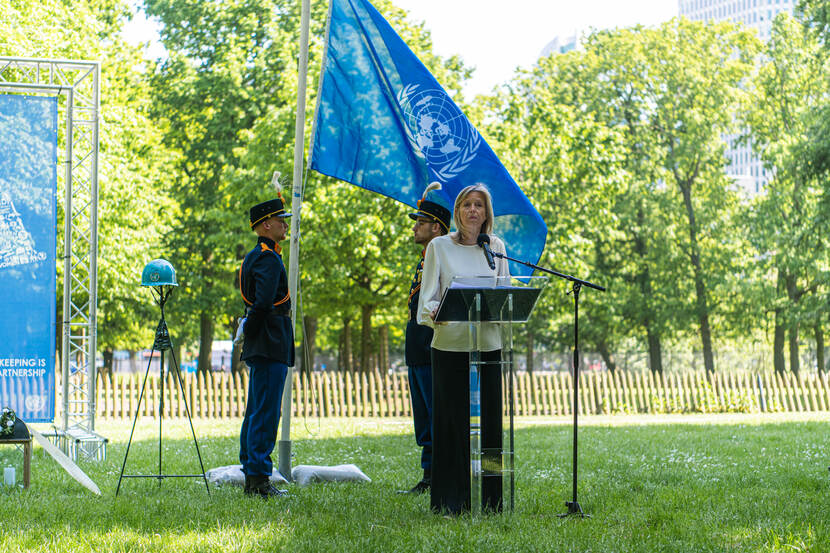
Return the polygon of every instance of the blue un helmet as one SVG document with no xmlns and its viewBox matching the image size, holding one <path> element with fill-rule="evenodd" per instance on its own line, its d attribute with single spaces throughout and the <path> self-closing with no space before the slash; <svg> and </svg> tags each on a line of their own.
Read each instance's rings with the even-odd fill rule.
<svg viewBox="0 0 830 553">
<path fill-rule="evenodd" d="M 151 261 L 146 264 L 142 272 L 141 282 L 141 286 L 163 286 L 161 285 L 177 286 L 175 271 L 173 267 L 167 260 L 159 258 Z"/>
</svg>

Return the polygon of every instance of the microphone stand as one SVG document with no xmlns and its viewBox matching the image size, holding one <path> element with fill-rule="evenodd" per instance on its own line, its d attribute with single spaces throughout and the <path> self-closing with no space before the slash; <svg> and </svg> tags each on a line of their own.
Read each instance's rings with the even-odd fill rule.
<svg viewBox="0 0 830 553">
<path fill-rule="evenodd" d="M 579 400 L 579 352 L 578 329 L 579 301 L 579 293 L 582 287 L 586 286 L 601 291 L 606 291 L 604 287 L 579 278 L 510 257 L 504 254 L 492 252 L 493 256 L 513 261 L 534 269 L 559 277 L 572 283 L 572 291 L 574 298 L 574 352 L 573 357 L 574 379 L 574 391 L 573 412 L 574 416 L 573 431 L 573 478 L 572 501 L 565 501 L 568 512 L 557 515 L 561 518 L 574 515 L 583 518 L 591 516 L 583 511 L 577 500 L 578 449 L 578 422 Z"/>
</svg>

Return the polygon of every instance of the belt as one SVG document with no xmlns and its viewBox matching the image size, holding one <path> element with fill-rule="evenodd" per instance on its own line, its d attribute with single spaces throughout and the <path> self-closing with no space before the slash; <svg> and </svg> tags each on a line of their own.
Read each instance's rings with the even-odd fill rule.
<svg viewBox="0 0 830 553">
<path fill-rule="evenodd" d="M 283 304 L 278 306 L 274 307 L 272 311 L 268 313 L 268 316 L 274 316 L 272 315 L 290 317 L 290 306 Z M 251 309 L 250 307 L 247 307 L 245 311 L 245 316 L 250 315 Z"/>
</svg>

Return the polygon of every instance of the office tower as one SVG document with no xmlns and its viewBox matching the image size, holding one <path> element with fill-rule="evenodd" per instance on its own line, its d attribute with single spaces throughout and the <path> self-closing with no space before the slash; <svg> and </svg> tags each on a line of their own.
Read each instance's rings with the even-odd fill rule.
<svg viewBox="0 0 830 553">
<path fill-rule="evenodd" d="M 757 30 L 762 40 L 769 40 L 773 21 L 776 15 L 783 11 L 792 14 L 797 0 L 678 0 L 679 15 L 694 21 L 712 22 L 727 21 L 738 23 Z M 763 166 L 762 162 L 755 156 L 750 145 L 738 145 L 736 136 L 726 136 L 727 149 L 725 153 L 730 162 L 726 172 L 743 188 L 751 194 L 760 192 L 767 183 L 771 175 Z"/>
<path fill-rule="evenodd" d="M 575 33 L 574 35 L 567 37 L 556 37 L 544 47 L 539 57 L 542 58 L 547 57 L 553 54 L 563 54 L 573 50 L 579 47 L 579 34 Z"/>
</svg>

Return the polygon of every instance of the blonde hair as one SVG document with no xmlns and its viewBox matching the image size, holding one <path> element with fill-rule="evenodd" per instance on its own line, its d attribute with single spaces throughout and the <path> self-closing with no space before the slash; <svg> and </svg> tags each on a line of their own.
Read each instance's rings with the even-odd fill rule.
<svg viewBox="0 0 830 553">
<path fill-rule="evenodd" d="M 494 214 L 491 195 L 488 189 L 485 185 L 477 183 L 466 187 L 460 191 L 455 200 L 453 214 L 454 223 L 456 228 L 456 239 L 460 238 L 461 230 L 460 207 L 463 201 L 473 192 L 480 192 L 484 198 L 486 215 L 485 220 L 482 224 L 479 233 L 491 234 L 493 228 Z"/>
</svg>

